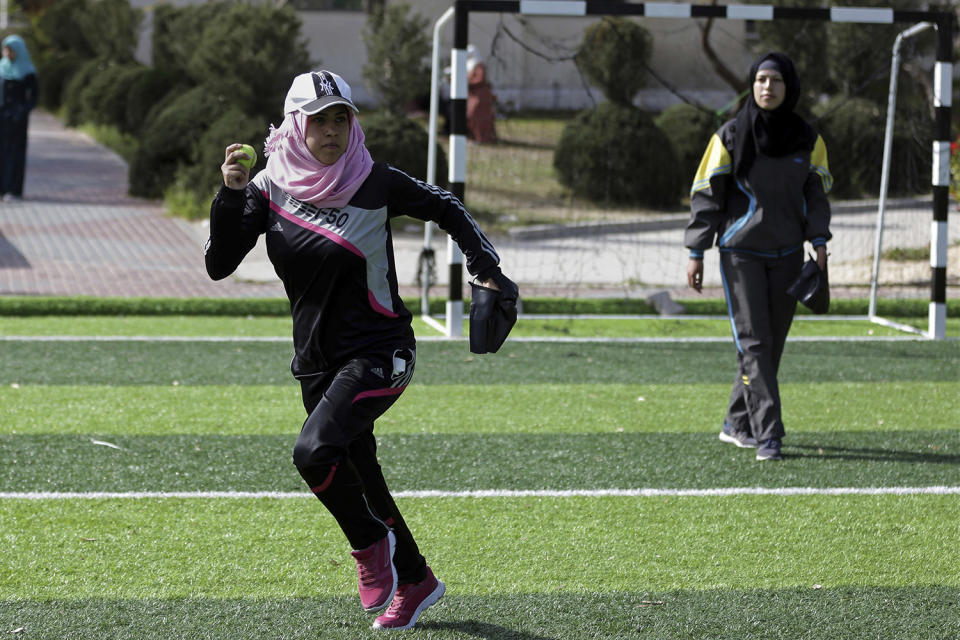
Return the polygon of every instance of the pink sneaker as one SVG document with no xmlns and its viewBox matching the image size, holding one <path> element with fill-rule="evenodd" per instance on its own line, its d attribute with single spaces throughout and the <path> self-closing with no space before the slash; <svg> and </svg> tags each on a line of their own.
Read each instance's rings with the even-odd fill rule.
<svg viewBox="0 0 960 640">
<path fill-rule="evenodd" d="M 393 557 L 395 546 L 395 537 L 393 532 L 389 531 L 387 536 L 364 550 L 350 552 L 357 562 L 358 580 L 358 588 L 363 608 L 369 612 L 379 611 L 389 604 L 397 589 L 397 573 L 393 561 Z"/>
<path fill-rule="evenodd" d="M 400 585 L 390 606 L 385 613 L 377 617 L 373 625 L 373 629 L 388 629 L 393 630 L 408 629 L 413 627 L 424 610 L 438 601 L 445 591 L 445 585 L 436 579 L 431 569 L 427 566 L 427 577 L 421 583 Z"/>
</svg>

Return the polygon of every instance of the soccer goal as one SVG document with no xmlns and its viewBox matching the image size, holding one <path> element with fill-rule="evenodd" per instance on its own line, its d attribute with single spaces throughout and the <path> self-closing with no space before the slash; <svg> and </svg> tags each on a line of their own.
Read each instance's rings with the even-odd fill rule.
<svg viewBox="0 0 960 640">
<path fill-rule="evenodd" d="M 689 215 L 682 195 L 672 205 L 625 205 L 616 197 L 578 195 L 558 178 L 556 148 L 581 114 L 607 100 L 584 76 L 576 60 L 587 26 L 616 16 L 640 22 L 657 44 L 647 65 L 648 81 L 633 100 L 662 131 L 671 129 L 671 116 L 690 119 L 693 112 L 702 127 L 695 162 L 712 131 L 735 113 L 739 97 L 718 70 L 732 70 L 740 78 L 763 45 L 757 27 L 788 24 L 799 39 L 810 25 L 856 25 L 865 41 L 863 53 L 876 60 L 874 72 L 856 82 L 852 95 L 887 92 L 891 61 L 890 46 L 880 55 L 870 29 L 899 27 L 894 33 L 923 22 L 930 25 L 926 35 L 912 39 L 936 53 L 930 76 L 929 113 L 914 123 L 912 144 L 925 145 L 925 167 L 893 148 L 890 175 L 920 174 L 916 193 L 899 191 L 874 197 L 832 201 L 834 239 L 831 243 L 831 285 L 835 296 L 870 300 L 870 318 L 897 315 L 895 301 L 918 301 L 928 307 L 928 326 L 914 329 L 930 337 L 943 338 L 946 318 L 947 267 L 959 239 L 948 229 L 953 17 L 950 13 L 870 7 L 795 8 L 764 5 L 697 5 L 663 2 L 635 4 L 608 0 L 458 0 L 435 25 L 431 135 L 446 121 L 449 186 L 485 228 L 493 230 L 507 272 L 520 282 L 524 295 L 563 299 L 576 314 L 579 301 L 593 297 L 639 298 L 662 301 L 688 297 L 683 231 Z M 463 313 L 463 267 L 455 245 L 448 242 L 445 268 L 433 268 L 432 233 L 427 227 L 424 256 L 423 310 L 432 285 L 448 287 L 445 321 L 433 320 L 449 336 L 460 335 Z M 468 67 L 482 62 L 496 97 L 495 144 L 472 140 L 467 118 Z M 636 180 L 644 180 L 662 164 L 690 164 L 683 154 L 664 147 L 681 141 L 652 138 Z M 705 295 L 722 297 L 717 250 L 706 254 Z M 879 150 L 875 157 L 857 158 L 880 182 L 882 165 Z M 825 96 L 819 112 L 825 119 L 844 110 Z M 922 64 L 926 50 L 914 49 L 903 56 L 915 67 Z M 878 146 L 883 137 L 883 113 L 874 114 Z M 445 80 L 449 82 L 449 110 L 439 108 Z M 690 109 L 677 115 L 671 107 L 685 103 Z M 831 163 L 834 174 L 848 169 Z"/>
</svg>

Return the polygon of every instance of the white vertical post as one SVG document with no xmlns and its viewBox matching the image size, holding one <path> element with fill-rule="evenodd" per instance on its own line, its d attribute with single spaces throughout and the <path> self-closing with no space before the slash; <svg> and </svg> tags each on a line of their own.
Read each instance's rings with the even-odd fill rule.
<svg viewBox="0 0 960 640">
<path fill-rule="evenodd" d="M 437 127 L 439 104 L 440 44 L 440 30 L 453 16 L 455 12 L 454 7 L 449 7 L 434 24 L 432 44 L 431 86 L 428 134 L 427 175 L 427 182 L 436 185 Z M 421 313 L 424 318 L 429 317 L 429 297 L 428 275 L 422 267 L 421 274 Z M 431 249 L 434 224 L 428 221 L 424 226 L 424 255 L 432 251 Z"/>
<path fill-rule="evenodd" d="M 933 26 L 930 22 L 921 22 L 898 34 L 892 48 L 892 54 L 888 95 L 888 107 L 884 139 L 881 180 L 878 207 L 873 265 L 868 312 L 868 316 L 872 321 L 876 316 L 876 307 L 879 272 L 879 264 L 882 251 L 882 232 L 885 213 L 885 207 L 889 186 L 889 176 L 894 128 L 894 123 L 900 54 L 900 48 L 903 40 L 913 36 Z"/>
<path fill-rule="evenodd" d="M 446 336 L 451 337 L 459 337 L 463 335 L 463 300 L 461 295 L 463 255 L 456 243 L 448 239 L 449 296 L 446 305 Z M 454 116 L 449 139 L 449 159 L 448 178 L 453 192 L 457 196 L 457 185 L 461 186 L 465 183 L 467 138 L 465 130 L 460 131 L 461 124 Z M 466 64 L 467 59 L 466 48 L 457 48 L 456 42 L 451 54 L 451 102 L 464 105 L 464 114 L 468 91 Z"/>
</svg>

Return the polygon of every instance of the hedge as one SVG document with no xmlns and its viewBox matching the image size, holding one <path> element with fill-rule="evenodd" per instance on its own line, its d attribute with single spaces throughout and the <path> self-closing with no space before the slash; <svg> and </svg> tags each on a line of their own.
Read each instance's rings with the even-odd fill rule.
<svg viewBox="0 0 960 640">
<path fill-rule="evenodd" d="M 0 317 L 29 316 L 143 315 L 244 316 L 289 316 L 289 302 L 282 298 L 157 298 L 63 297 L 0 296 Z M 656 315 L 656 310 L 644 299 L 600 298 L 577 299 L 552 297 L 522 299 L 523 312 L 529 314 L 556 314 L 560 313 Z M 877 314 L 889 317 L 926 318 L 930 302 L 922 299 L 880 299 L 877 305 Z M 726 302 L 721 298 L 698 298 L 677 299 L 684 308 L 687 315 L 727 315 Z M 832 299 L 830 315 L 865 316 L 868 310 L 868 300 L 864 298 Z M 439 315 L 444 312 L 446 299 L 435 298 L 430 300 L 430 313 Z M 947 317 L 960 316 L 960 299 L 952 299 L 947 302 Z M 420 302 L 418 298 L 406 298 L 402 301 L 413 314 L 419 314 Z M 798 314 L 810 314 L 803 306 L 798 306 Z"/>
</svg>

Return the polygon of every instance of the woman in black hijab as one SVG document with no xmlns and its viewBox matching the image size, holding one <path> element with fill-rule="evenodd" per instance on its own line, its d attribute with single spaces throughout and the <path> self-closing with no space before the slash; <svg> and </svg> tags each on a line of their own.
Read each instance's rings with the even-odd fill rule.
<svg viewBox="0 0 960 640">
<path fill-rule="evenodd" d="M 792 61 L 783 53 L 769 53 L 755 61 L 750 70 L 751 92 L 743 108 L 711 137 L 691 189 L 691 218 L 685 233 L 685 246 L 691 250 L 687 271 L 689 285 L 700 293 L 703 286 L 703 253 L 715 244 L 720 251 L 720 272 L 738 355 L 738 371 L 719 439 L 741 447 L 757 448 L 757 460 L 780 460 L 783 430 L 777 372 L 797 302 L 785 291 L 801 272 L 805 241 L 813 247 L 820 269 L 826 268 L 830 213 L 827 195 L 832 184 L 824 142 L 804 119 L 794 112 L 800 96 L 800 82 Z"/>
</svg>

